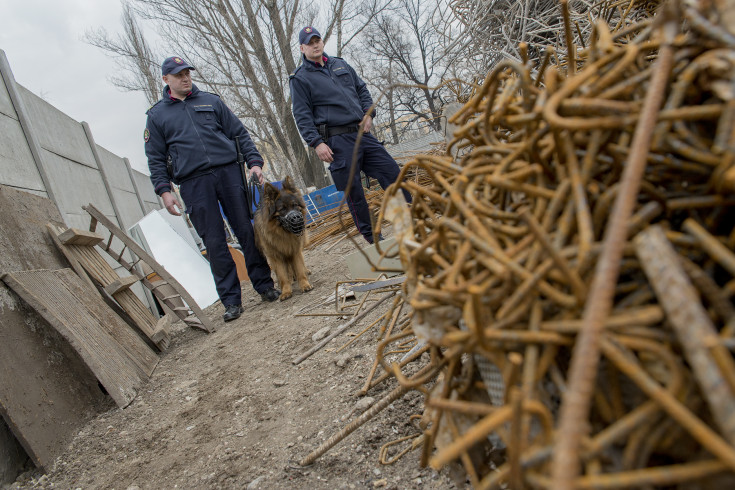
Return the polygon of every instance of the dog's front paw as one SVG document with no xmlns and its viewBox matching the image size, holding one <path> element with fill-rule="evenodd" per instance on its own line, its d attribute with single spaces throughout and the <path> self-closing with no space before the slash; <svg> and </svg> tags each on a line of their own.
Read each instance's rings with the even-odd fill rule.
<svg viewBox="0 0 735 490">
<path fill-rule="evenodd" d="M 280 301 L 283 301 L 288 299 L 292 297 L 292 292 L 290 291 L 283 291 L 279 298 Z"/>
<path fill-rule="evenodd" d="M 313 286 L 307 281 L 305 282 L 300 284 L 300 287 L 303 292 L 305 292 L 313 290 Z"/>
</svg>

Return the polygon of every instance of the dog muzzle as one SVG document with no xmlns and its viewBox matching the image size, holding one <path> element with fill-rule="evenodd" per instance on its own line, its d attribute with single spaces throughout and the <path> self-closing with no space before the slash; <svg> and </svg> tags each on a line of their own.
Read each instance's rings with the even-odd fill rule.
<svg viewBox="0 0 735 490">
<path fill-rule="evenodd" d="M 279 216 L 278 219 L 282 227 L 287 231 L 296 235 L 300 235 L 304 232 L 305 223 L 304 216 L 299 211 L 295 210 L 291 210 L 283 216 Z"/>
</svg>

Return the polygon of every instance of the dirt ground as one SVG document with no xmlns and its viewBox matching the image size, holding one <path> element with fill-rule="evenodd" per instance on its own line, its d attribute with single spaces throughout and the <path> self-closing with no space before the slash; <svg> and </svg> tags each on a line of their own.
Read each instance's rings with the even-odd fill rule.
<svg viewBox="0 0 735 490">
<path fill-rule="evenodd" d="M 303 294 L 296 288 L 293 298 L 283 302 L 263 303 L 247 281 L 243 283 L 243 317 L 226 324 L 222 321 L 223 308 L 219 302 L 206 309 L 218 329 L 213 335 L 189 328 L 179 322 L 173 325 L 172 341 L 151 378 L 128 408 L 118 409 L 111 400 L 109 408 L 81 430 L 47 475 L 33 470 L 22 475 L 10 488 L 97 488 L 130 490 L 153 488 L 300 488 L 318 489 L 403 488 L 443 489 L 458 488 L 446 471 L 437 472 L 419 465 L 419 450 L 411 451 L 390 466 L 379 462 L 380 448 L 387 443 L 418 432 L 409 419 L 410 415 L 423 413 L 423 394 L 410 391 L 306 468 L 296 463 L 359 415 L 360 391 L 375 359 L 377 326 L 341 352 L 334 352 L 384 312 L 380 307 L 298 366 L 291 361 L 317 343 L 311 337 L 326 326 L 335 329 L 349 320 L 344 317 L 329 316 L 295 317 L 295 312 L 334 293 L 336 282 L 351 279 L 343 257 L 356 249 L 348 240 L 328 249 L 333 240 L 305 253 L 314 290 Z M 394 379 L 374 388 L 366 394 L 377 402 L 397 385 Z M 403 449 L 410 441 L 394 447 Z"/>
</svg>

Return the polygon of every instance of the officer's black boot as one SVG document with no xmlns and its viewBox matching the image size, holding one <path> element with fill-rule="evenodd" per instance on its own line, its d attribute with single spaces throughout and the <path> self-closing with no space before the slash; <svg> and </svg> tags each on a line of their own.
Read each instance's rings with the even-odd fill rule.
<svg viewBox="0 0 735 490">
<path fill-rule="evenodd" d="M 234 320 L 240 317 L 244 310 L 240 305 L 230 305 L 226 306 L 226 310 L 223 316 L 223 321 L 228 322 Z"/>
</svg>

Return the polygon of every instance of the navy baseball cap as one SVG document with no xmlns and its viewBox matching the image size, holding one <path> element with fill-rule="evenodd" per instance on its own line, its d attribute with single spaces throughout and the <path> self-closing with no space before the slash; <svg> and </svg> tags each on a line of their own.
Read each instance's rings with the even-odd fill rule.
<svg viewBox="0 0 735 490">
<path fill-rule="evenodd" d="M 321 38 L 322 37 L 318 31 L 314 27 L 310 26 L 306 26 L 300 31 L 299 36 L 299 44 L 308 44 L 314 36 Z"/>
<path fill-rule="evenodd" d="M 184 59 L 180 57 L 175 56 L 173 57 L 166 58 L 162 64 L 162 75 L 175 74 L 185 69 L 195 70 L 195 68 L 187 63 Z"/>
</svg>

